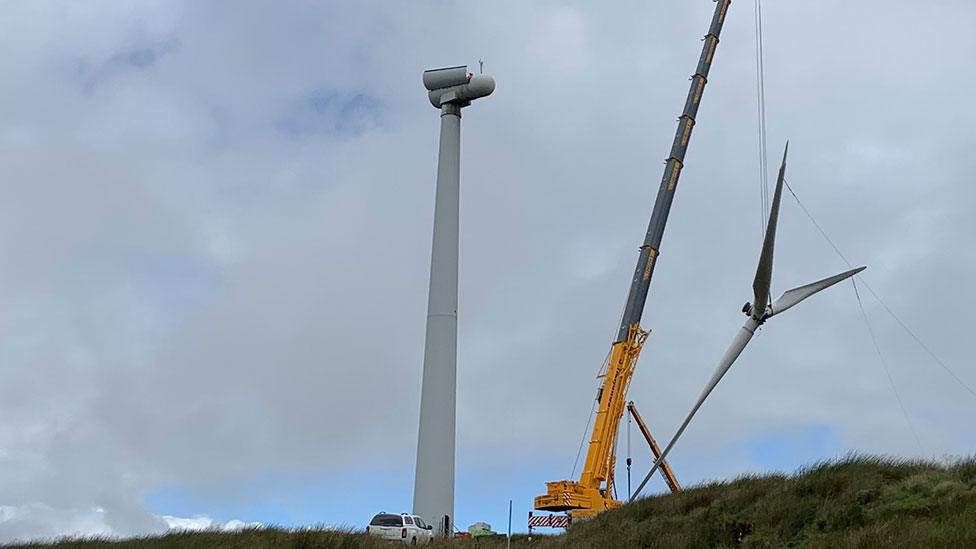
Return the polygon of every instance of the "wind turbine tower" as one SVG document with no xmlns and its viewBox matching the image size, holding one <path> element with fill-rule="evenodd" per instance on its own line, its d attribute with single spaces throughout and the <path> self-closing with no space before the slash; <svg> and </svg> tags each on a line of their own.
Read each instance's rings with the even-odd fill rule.
<svg viewBox="0 0 976 549">
<path fill-rule="evenodd" d="M 431 104 L 440 111 L 441 128 L 436 185 L 433 237 L 420 414 L 413 511 L 431 524 L 438 536 L 450 536 L 453 530 L 455 469 L 457 337 L 459 188 L 460 170 L 460 130 L 461 110 L 474 100 L 491 94 L 496 86 L 491 76 L 469 74 L 466 65 L 425 71 L 423 79 Z"/>
</svg>

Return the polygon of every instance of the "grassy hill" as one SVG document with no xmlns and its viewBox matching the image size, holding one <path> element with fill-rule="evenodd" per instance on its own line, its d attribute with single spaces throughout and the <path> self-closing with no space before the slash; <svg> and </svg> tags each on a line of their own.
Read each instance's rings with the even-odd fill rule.
<svg viewBox="0 0 976 549">
<path fill-rule="evenodd" d="M 683 493 L 649 498 L 578 525 L 562 536 L 516 537 L 512 547 L 547 549 L 577 548 L 790 547 L 833 548 L 917 547 L 922 548 L 976 548 L 976 459 L 945 465 L 921 462 L 905 462 L 876 458 L 852 457 L 840 461 L 815 464 L 792 475 L 747 476 L 732 481 L 711 483 L 687 489 Z M 38 544 L 6 547 L 52 547 L 77 549 L 276 548 L 331 548 L 354 549 L 387 548 L 392 546 L 359 534 L 314 530 L 293 532 L 271 529 L 226 533 L 209 532 L 172 534 L 163 537 L 111 542 L 102 540 L 66 541 L 52 545 Z M 505 539 L 441 542 L 433 547 L 505 547 Z"/>
</svg>

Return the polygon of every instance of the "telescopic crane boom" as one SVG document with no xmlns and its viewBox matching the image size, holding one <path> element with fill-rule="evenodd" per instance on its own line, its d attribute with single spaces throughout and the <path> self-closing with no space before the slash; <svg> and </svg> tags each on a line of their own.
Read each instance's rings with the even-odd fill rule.
<svg viewBox="0 0 976 549">
<path fill-rule="evenodd" d="M 603 511 L 620 506 L 621 502 L 613 497 L 616 437 L 626 402 L 627 391 L 640 353 L 649 332 L 642 329 L 640 323 L 666 224 L 703 93 L 731 0 L 718 0 L 709 31 L 705 38 L 700 58 L 670 152 L 631 284 L 622 320 L 605 369 L 601 374 L 602 382 L 597 398 L 599 404 L 583 470 L 579 481 L 566 480 L 547 483 L 547 493 L 535 498 L 535 509 L 549 511 L 568 511 L 572 518 L 589 518 Z"/>
</svg>

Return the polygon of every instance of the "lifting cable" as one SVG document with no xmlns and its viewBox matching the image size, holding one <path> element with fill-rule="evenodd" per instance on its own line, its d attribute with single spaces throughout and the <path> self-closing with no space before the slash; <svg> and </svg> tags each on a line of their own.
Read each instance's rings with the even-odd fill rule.
<svg viewBox="0 0 976 549">
<path fill-rule="evenodd" d="M 571 474 L 569 478 L 575 478 L 575 473 L 579 464 L 580 459 L 584 445 L 585 445 L 586 437 L 590 427 L 598 401 L 594 399 L 582 437 Z"/>
<path fill-rule="evenodd" d="M 587 435 L 589 431 L 599 399 L 597 397 L 593 402 L 581 439 L 577 454 L 574 463 L 571 475 L 569 477 L 570 479 L 575 478 L 575 473 L 578 467 L 583 448 L 585 444 Z M 598 377 L 608 362 L 610 357 L 609 351 L 603 365 L 598 372 Z M 600 386 L 602 390 L 602 382 Z"/>
<path fill-rule="evenodd" d="M 759 165 L 759 172 L 761 196 L 761 223 L 763 237 L 766 230 L 766 217 L 770 206 L 769 192 L 767 142 L 764 55 L 762 15 L 761 0 L 755 0 L 755 41 L 756 49 L 755 54 L 756 72 L 757 110 Z"/>
<path fill-rule="evenodd" d="M 577 454 L 574 463 L 570 479 L 575 478 L 575 473 L 578 467 L 583 448 L 586 442 L 586 437 L 589 432 L 591 423 L 593 419 L 596 408 L 599 402 L 599 398 L 600 392 L 598 392 L 598 396 L 593 402 L 581 439 Z M 607 353 L 603 362 L 597 372 L 597 378 L 604 374 L 608 368 L 610 358 L 612 353 L 612 349 Z M 602 393 L 603 384 L 601 382 L 600 389 Z M 621 323 L 623 317 L 621 313 Z"/>
<path fill-rule="evenodd" d="M 856 277 L 881 306 L 933 361 L 941 367 L 958 385 L 966 390 L 976 400 L 976 391 L 962 379 L 922 341 L 918 335 L 893 311 L 882 298 L 861 275 L 856 275 Z M 838 256 L 849 268 L 853 268 L 852 264 L 846 257 L 798 197 L 787 180 L 784 180 L 785 185 L 799 206 L 821 235 L 827 242 Z"/>
<path fill-rule="evenodd" d="M 913 423 L 895 384 L 888 364 L 880 348 L 876 335 L 865 310 L 858 290 L 856 280 L 851 278 L 852 283 L 859 308 L 878 357 L 890 384 L 891 388 L 901 410 L 905 420 L 916 442 L 921 453 L 924 454 L 924 449 Z"/>
</svg>

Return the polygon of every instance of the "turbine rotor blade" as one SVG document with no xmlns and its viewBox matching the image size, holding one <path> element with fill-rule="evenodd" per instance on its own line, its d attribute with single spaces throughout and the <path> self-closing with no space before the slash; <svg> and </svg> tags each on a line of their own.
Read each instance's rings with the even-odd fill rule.
<svg viewBox="0 0 976 549">
<path fill-rule="evenodd" d="M 647 483 L 657 471 L 702 405 L 734 363 L 751 340 L 756 329 L 763 319 L 750 316 L 733 341 L 723 356 L 711 378 L 689 413 L 681 425 L 632 496 L 629 501 L 634 501 Z M 859 267 L 786 292 L 770 306 L 770 317 L 780 313 L 792 307 L 815 294 L 855 275 L 863 271 L 867 267 Z"/>
<path fill-rule="evenodd" d="M 759 324 L 758 320 L 750 317 L 740 329 L 717 366 L 712 376 L 689 413 L 677 431 L 654 464 L 651 470 L 644 478 L 633 494 L 629 501 L 634 501 L 646 484 L 657 471 L 702 405 L 751 340 Z"/>
<path fill-rule="evenodd" d="M 867 268 L 863 266 L 824 279 L 816 282 L 792 289 L 785 292 L 770 307 L 769 317 L 783 312 L 815 294 L 859 273 Z"/>
<path fill-rule="evenodd" d="M 772 204 L 759 262 L 753 285 L 754 296 L 752 316 L 758 320 L 762 318 L 769 303 L 769 296 L 772 274 L 776 232 L 782 193 L 783 183 L 785 178 L 786 164 L 789 143 L 787 142 L 781 166 L 778 175 Z"/>
</svg>

